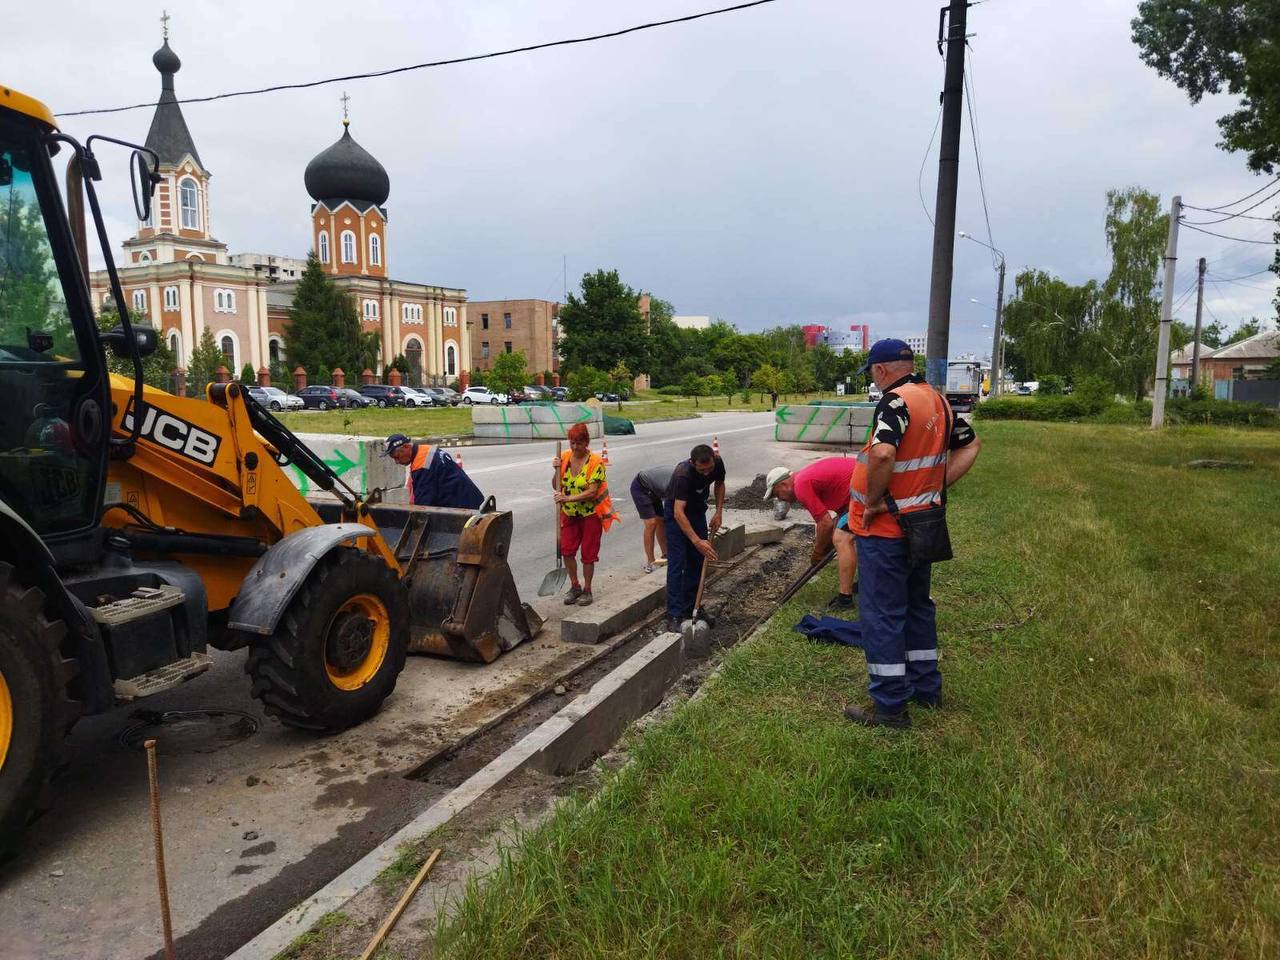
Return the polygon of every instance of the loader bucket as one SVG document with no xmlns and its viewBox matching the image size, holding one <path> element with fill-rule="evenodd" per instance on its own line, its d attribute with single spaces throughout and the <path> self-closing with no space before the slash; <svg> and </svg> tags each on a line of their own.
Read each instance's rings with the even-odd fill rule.
<svg viewBox="0 0 1280 960">
<path fill-rule="evenodd" d="M 521 602 L 507 559 L 514 526 L 510 511 L 476 512 L 469 510 L 398 505 L 375 505 L 368 508 L 400 563 L 409 592 L 411 617 L 409 651 L 487 663 L 539 632 L 543 621 L 531 607 Z"/>
</svg>

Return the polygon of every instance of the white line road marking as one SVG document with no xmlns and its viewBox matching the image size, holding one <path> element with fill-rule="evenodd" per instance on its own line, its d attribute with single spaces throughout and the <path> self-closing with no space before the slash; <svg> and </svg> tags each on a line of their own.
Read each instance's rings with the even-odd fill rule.
<svg viewBox="0 0 1280 960">
<path fill-rule="evenodd" d="M 635 443 L 616 441 L 618 451 L 623 452 L 641 448 L 706 438 L 704 433 L 700 433 Z M 510 469 L 517 467 L 545 463 L 545 455 L 538 458 L 512 462 L 491 466 L 466 470 L 471 476 Z M 719 431 L 715 434 L 721 437 L 738 433 L 772 428 L 774 424 L 769 422 L 751 426 Z"/>
</svg>

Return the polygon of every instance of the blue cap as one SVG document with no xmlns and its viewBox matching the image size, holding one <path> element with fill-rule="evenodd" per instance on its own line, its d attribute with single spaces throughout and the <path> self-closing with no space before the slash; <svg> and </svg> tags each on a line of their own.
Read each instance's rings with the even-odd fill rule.
<svg viewBox="0 0 1280 960">
<path fill-rule="evenodd" d="M 876 342 L 869 350 L 866 361 L 858 370 L 858 374 L 864 374 L 868 372 L 873 364 L 906 361 L 910 362 L 914 360 L 914 353 L 908 344 L 903 340 L 894 338 L 888 338 Z"/>
<path fill-rule="evenodd" d="M 412 443 L 409 437 L 401 433 L 397 433 L 388 437 L 385 443 L 384 456 L 390 456 L 398 449 Z"/>
</svg>

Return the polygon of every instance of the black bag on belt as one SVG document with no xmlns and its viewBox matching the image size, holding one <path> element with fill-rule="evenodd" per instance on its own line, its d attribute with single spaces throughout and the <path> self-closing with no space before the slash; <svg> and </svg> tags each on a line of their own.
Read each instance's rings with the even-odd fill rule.
<svg viewBox="0 0 1280 960">
<path fill-rule="evenodd" d="M 901 514 L 891 494 L 886 493 L 885 498 L 886 505 L 902 530 L 906 541 L 908 563 L 912 568 L 953 559 L 953 554 L 946 522 L 946 463 L 944 459 L 941 504 L 930 506 L 924 509 Z M 945 449 L 949 457 L 952 420 L 949 404 L 944 400 L 946 416 Z"/>
</svg>

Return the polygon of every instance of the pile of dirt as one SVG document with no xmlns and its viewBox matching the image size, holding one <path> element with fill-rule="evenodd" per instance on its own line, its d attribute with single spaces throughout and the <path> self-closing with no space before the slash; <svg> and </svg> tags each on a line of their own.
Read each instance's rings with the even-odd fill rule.
<svg viewBox="0 0 1280 960">
<path fill-rule="evenodd" d="M 751 484 L 726 496 L 725 506 L 737 509 L 772 510 L 771 503 L 763 499 L 765 490 L 765 482 L 766 478 L 764 474 L 757 474 Z"/>
</svg>

